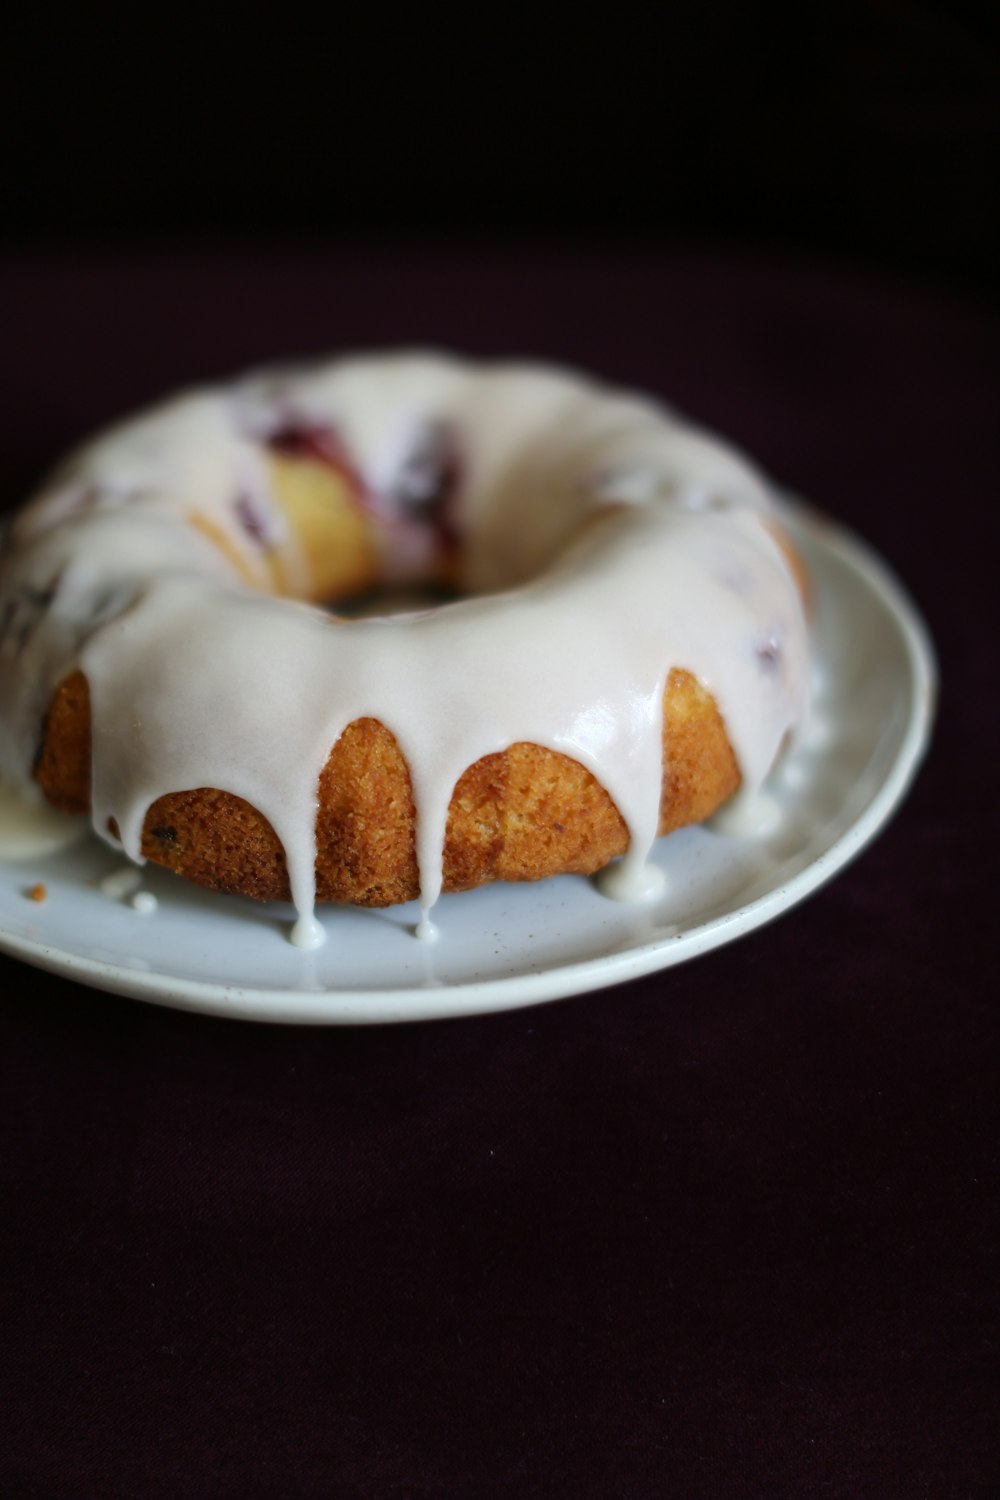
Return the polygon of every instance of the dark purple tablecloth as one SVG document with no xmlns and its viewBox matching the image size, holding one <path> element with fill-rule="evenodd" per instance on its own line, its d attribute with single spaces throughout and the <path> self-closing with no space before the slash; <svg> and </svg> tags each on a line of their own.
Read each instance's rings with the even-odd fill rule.
<svg viewBox="0 0 1000 1500">
<path fill-rule="evenodd" d="M 777 923 L 701 960 L 621 988 L 497 1017 L 369 1030 L 284 1029 L 199 1018 L 110 997 L 0 958 L 3 1132 L 0 1243 L 0 1494 L 6 1497 L 239 1497 L 736 1497 L 976 1497 L 1000 1494 L 1000 1232 L 997 1095 L 1000 1027 L 985 973 L 996 929 L 996 332 L 974 308 L 824 270 L 683 254 L 396 255 L 390 252 L 7 263 L 0 269 L 2 498 L 13 505 L 50 459 L 93 426 L 174 386 L 285 355 L 404 342 L 558 358 L 658 392 L 746 445 L 772 473 L 861 531 L 892 563 L 926 614 L 942 660 L 943 693 L 934 749 L 901 813 L 844 875 Z"/>
</svg>

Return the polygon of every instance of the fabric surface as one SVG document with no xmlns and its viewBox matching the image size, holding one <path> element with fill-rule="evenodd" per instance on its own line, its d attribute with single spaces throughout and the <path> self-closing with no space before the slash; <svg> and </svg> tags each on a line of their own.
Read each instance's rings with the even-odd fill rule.
<svg viewBox="0 0 1000 1500">
<path fill-rule="evenodd" d="M 176 386 L 291 354 L 406 343 L 555 358 L 658 393 L 745 446 L 774 475 L 862 534 L 892 565 L 924 612 L 939 651 L 943 689 L 933 749 L 902 809 L 872 847 L 808 902 L 731 947 L 640 982 L 511 1014 L 391 1028 L 281 1029 L 181 1014 L 87 990 L 1 956 L 0 1494 L 13 1500 L 83 1497 L 572 1497 L 984 1497 L 1000 1493 L 1000 1209 L 998 1205 L 998 1009 L 984 970 L 996 944 L 996 331 L 974 307 L 820 268 L 682 252 L 403 256 L 388 251 L 6 262 L 0 269 L 3 503 L 15 505 L 49 462 L 92 428 Z"/>
</svg>

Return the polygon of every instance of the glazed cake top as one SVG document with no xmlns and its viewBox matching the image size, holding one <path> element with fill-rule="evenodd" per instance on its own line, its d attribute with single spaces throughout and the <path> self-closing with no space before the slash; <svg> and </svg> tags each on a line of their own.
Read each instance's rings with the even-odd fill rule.
<svg viewBox="0 0 1000 1500">
<path fill-rule="evenodd" d="M 646 398 L 612 392 L 572 374 L 530 365 L 474 366 L 441 356 L 405 354 L 346 359 L 321 366 L 261 372 L 224 387 L 187 393 L 102 435 L 65 463 L 15 523 L 0 562 L 0 758 L 6 775 L 28 782 L 45 712 L 58 682 L 79 667 L 90 684 L 93 727 L 93 819 L 103 837 L 113 817 L 126 852 L 138 860 L 145 811 L 165 793 L 212 785 L 248 800 L 270 821 L 285 849 L 300 941 L 319 939 L 313 918 L 316 790 L 330 748 L 352 719 L 374 717 L 393 732 L 409 765 L 415 802 L 422 904 L 428 910 L 439 894 L 446 811 L 458 776 L 479 757 L 528 740 L 581 760 L 612 796 L 632 835 L 622 869 L 638 889 L 657 825 L 662 769 L 662 697 L 671 667 L 692 672 L 715 697 L 747 787 L 758 786 L 806 704 L 807 631 L 799 588 L 775 535 L 768 489 L 747 461 Z M 319 456 L 349 476 L 388 581 L 429 577 L 442 546 L 454 547 L 463 600 L 416 613 L 343 621 L 311 603 L 270 597 L 269 555 L 280 549 L 306 593 L 310 563 L 283 510 L 269 467 L 275 451 Z"/>
</svg>

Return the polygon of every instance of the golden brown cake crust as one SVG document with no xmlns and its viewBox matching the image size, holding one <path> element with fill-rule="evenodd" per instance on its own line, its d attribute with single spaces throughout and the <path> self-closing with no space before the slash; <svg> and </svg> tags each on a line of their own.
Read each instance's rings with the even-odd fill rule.
<svg viewBox="0 0 1000 1500">
<path fill-rule="evenodd" d="M 628 848 L 628 829 L 609 795 L 583 766 L 560 753 L 523 742 L 475 762 L 459 779 L 450 802 L 444 856 L 444 890 L 464 890 L 495 880 L 526 881 L 561 873 L 593 873 Z M 368 718 L 351 722 L 332 749 L 318 783 L 317 901 L 383 906 L 416 898 L 419 888 L 415 843 L 415 811 L 408 768 L 392 734 L 378 721 Z M 203 788 L 164 795 L 148 809 L 141 846 L 145 857 L 207 888 L 270 900 L 288 900 L 289 890 L 284 851 L 271 825 L 248 802 L 218 789 Z M 659 834 L 705 819 L 739 787 L 740 772 L 714 699 L 691 674 L 676 668 L 669 673 L 664 698 L 664 767 Z M 90 801 L 90 700 L 86 678 L 77 670 L 59 686 L 48 713 L 34 774 L 51 805 L 68 812 L 86 811 Z"/>
</svg>

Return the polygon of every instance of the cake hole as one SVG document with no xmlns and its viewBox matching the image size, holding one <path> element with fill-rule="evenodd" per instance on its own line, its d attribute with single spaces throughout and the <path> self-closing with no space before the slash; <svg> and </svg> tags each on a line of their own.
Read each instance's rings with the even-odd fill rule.
<svg viewBox="0 0 1000 1500">
<path fill-rule="evenodd" d="M 267 435 L 266 442 L 272 450 L 285 456 L 310 458 L 338 469 L 348 469 L 349 465 L 342 443 L 332 427 L 302 419 L 291 418 L 284 421 Z"/>
<path fill-rule="evenodd" d="M 331 611 L 339 617 L 353 619 L 388 617 L 423 612 L 457 602 L 467 596 L 458 591 L 442 585 L 402 585 L 379 587 L 360 595 L 337 602 Z"/>
</svg>

